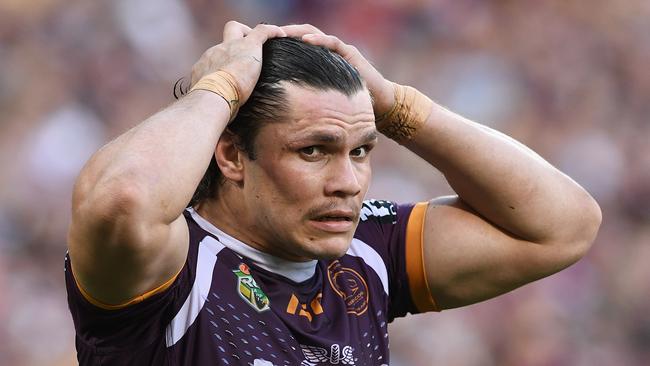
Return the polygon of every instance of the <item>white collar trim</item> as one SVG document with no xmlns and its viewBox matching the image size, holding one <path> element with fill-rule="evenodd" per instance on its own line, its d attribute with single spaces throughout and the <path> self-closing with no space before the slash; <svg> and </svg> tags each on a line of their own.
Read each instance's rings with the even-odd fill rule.
<svg viewBox="0 0 650 366">
<path fill-rule="evenodd" d="M 269 254 L 261 251 L 233 237 L 219 229 L 200 215 L 191 207 L 187 209 L 196 223 L 204 230 L 216 236 L 224 246 L 252 260 L 257 265 L 266 270 L 283 276 L 290 279 L 295 282 L 302 282 L 312 277 L 315 273 L 317 260 L 302 262 L 289 261 Z"/>
</svg>

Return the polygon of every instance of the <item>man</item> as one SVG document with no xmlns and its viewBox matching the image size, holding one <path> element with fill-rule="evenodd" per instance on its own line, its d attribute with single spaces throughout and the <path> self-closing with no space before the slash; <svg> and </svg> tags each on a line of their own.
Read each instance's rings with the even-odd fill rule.
<svg viewBox="0 0 650 366">
<path fill-rule="evenodd" d="M 600 225 L 600 208 L 581 187 L 524 146 L 503 135 L 441 108 L 416 90 L 388 82 L 353 47 L 308 25 L 250 27 L 231 21 L 224 28 L 224 42 L 206 51 L 193 68 L 191 92 L 99 150 L 83 169 L 75 186 L 66 273 L 69 301 L 77 333 L 76 341 L 80 365 L 235 365 L 379 365 L 388 363 L 387 323 L 405 314 L 447 309 L 482 301 L 563 269 L 585 255 Z M 369 155 L 376 142 L 377 130 L 391 137 L 443 172 L 458 196 L 443 197 L 414 205 L 363 199 L 370 181 Z"/>
</svg>

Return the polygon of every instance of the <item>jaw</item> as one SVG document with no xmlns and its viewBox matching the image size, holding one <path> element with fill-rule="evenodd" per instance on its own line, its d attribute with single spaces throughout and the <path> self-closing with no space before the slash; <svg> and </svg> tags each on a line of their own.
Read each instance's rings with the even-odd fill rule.
<svg viewBox="0 0 650 366">
<path fill-rule="evenodd" d="M 314 225 L 310 223 L 307 224 L 306 233 L 300 236 L 302 237 L 300 248 L 305 254 L 310 256 L 310 259 L 330 259 L 339 258 L 345 254 L 350 247 L 357 224 L 356 222 L 342 224 L 350 227 L 346 230 L 337 232 L 319 229 L 318 225 Z M 325 223 L 326 226 L 331 223 Z M 336 227 L 335 230 L 341 229 Z"/>
<path fill-rule="evenodd" d="M 318 259 L 330 259 L 339 258 L 345 254 L 349 248 L 359 221 L 358 216 L 348 221 L 340 220 L 315 220 L 307 214 L 308 210 L 291 207 L 293 212 L 304 212 L 300 216 L 288 220 L 271 216 L 250 214 L 256 210 L 251 208 L 256 206 L 246 200 L 240 189 L 224 184 L 219 198 L 207 201 L 197 207 L 199 213 L 225 232 L 254 248 L 283 259 L 300 262 Z"/>
</svg>

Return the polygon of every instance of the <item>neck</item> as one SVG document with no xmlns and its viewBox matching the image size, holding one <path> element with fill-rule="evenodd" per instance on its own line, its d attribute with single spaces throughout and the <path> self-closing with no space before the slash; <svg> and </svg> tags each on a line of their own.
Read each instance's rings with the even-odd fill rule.
<svg viewBox="0 0 650 366">
<path fill-rule="evenodd" d="M 294 262 L 310 262 L 312 258 L 304 258 L 297 256 L 290 255 L 286 252 L 279 252 L 268 234 L 266 237 L 254 223 L 249 210 L 246 207 L 244 198 L 237 194 L 238 192 L 228 192 L 225 191 L 216 198 L 206 200 L 202 202 L 194 207 L 195 211 L 202 217 L 220 230 L 247 245 L 257 250 L 282 259 Z M 227 188 L 225 184 L 221 188 Z"/>
<path fill-rule="evenodd" d="M 225 221 L 223 220 L 215 220 L 211 221 L 205 216 L 212 212 L 215 213 L 216 205 L 210 205 L 202 204 L 196 206 L 192 214 L 194 220 L 200 227 L 216 236 L 221 243 L 230 249 L 249 259 L 258 266 L 270 272 L 281 275 L 295 282 L 302 282 L 314 276 L 317 260 L 299 261 L 293 261 L 279 257 L 261 250 L 254 246 L 237 238 L 229 232 L 223 231 L 223 226 L 218 227 L 214 221 Z M 217 214 L 212 215 L 213 218 L 219 218 L 224 215 L 217 210 Z M 210 206 L 215 210 L 211 211 Z"/>
<path fill-rule="evenodd" d="M 194 207 L 195 211 L 206 220 L 224 232 L 257 249 L 260 249 L 248 235 L 246 235 L 248 221 L 245 210 L 243 209 L 241 201 L 227 199 L 227 195 L 223 194 L 219 197 L 205 200 Z"/>
</svg>

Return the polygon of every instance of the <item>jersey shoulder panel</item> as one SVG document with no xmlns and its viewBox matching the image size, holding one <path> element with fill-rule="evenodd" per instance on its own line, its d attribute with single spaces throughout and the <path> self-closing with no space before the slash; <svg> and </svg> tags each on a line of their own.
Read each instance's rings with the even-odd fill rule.
<svg viewBox="0 0 650 366">
<path fill-rule="evenodd" d="M 186 215 L 189 228 L 189 245 L 187 257 L 184 265 L 171 284 L 166 289 L 146 298 L 142 301 L 123 307 L 108 309 L 97 306 L 87 299 L 77 285 L 71 267 L 70 255 L 65 255 L 65 276 L 68 304 L 72 317 L 76 333 L 78 358 L 81 365 L 92 364 L 99 357 L 105 365 L 120 365 L 127 361 L 145 364 L 159 363 L 160 350 L 164 348 L 164 329 L 181 307 L 187 295 L 190 291 L 196 275 L 196 263 L 198 255 L 198 242 L 207 234 L 196 229 Z M 120 355 L 115 361 L 109 362 L 113 354 Z"/>
<path fill-rule="evenodd" d="M 363 257 L 365 262 L 377 273 L 387 291 L 389 302 L 389 320 L 411 313 L 417 312 L 411 299 L 407 266 L 405 258 L 407 242 L 406 237 L 408 222 L 415 204 L 398 204 L 391 201 L 371 199 L 363 202 L 360 217 L 360 221 L 348 254 Z"/>
</svg>

